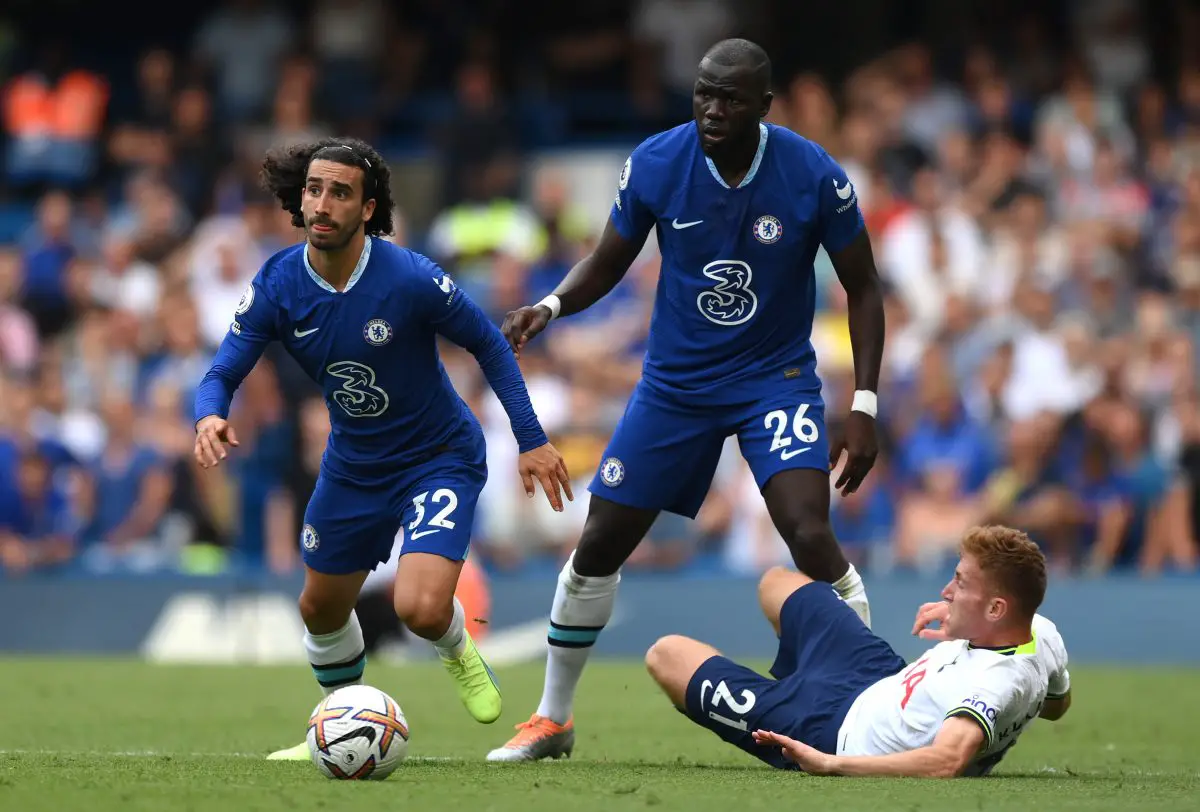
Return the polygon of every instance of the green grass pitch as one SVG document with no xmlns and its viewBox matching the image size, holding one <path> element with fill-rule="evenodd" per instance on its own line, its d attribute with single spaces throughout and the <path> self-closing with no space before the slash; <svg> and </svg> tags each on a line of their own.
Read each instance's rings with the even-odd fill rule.
<svg viewBox="0 0 1200 812">
<path fill-rule="evenodd" d="M 385 782 L 331 782 L 309 764 L 265 762 L 267 751 L 298 742 L 319 695 L 305 667 L 166 667 L 121 660 L 0 658 L 0 682 L 7 696 L 0 717 L 0 811 L 25 812 L 72 809 L 181 811 L 324 810 L 352 809 L 553 810 L 778 810 L 783 809 L 884 810 L 1131 810 L 1200 808 L 1200 747 L 1195 736 L 1200 712 L 1200 670 L 1073 668 L 1074 707 L 1061 723 L 1036 722 L 991 778 L 948 782 L 817 778 L 773 771 L 701 730 L 668 706 L 638 663 L 597 660 L 585 675 L 576 712 L 578 740 L 574 759 L 530 765 L 488 765 L 482 757 L 534 708 L 541 684 L 540 664 L 499 670 L 506 704 L 501 722 L 485 727 L 469 719 L 437 664 L 368 668 L 368 681 L 396 697 L 412 726 L 409 760 Z"/>
</svg>

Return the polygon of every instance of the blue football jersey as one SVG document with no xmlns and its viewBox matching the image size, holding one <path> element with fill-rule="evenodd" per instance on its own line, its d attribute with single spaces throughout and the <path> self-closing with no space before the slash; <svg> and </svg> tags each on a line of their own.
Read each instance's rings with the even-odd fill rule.
<svg viewBox="0 0 1200 812">
<path fill-rule="evenodd" d="M 392 475 L 398 469 L 421 462 L 441 449 L 483 441 L 477 420 L 454 389 L 438 355 L 436 341 L 439 334 L 473 352 L 509 414 L 522 453 L 546 442 L 511 350 L 498 329 L 433 261 L 382 239 L 368 237 L 358 263 L 342 293 L 319 276 L 308 262 L 307 242 L 285 249 L 268 260 L 245 291 L 213 365 L 196 392 L 195 420 L 214 414 L 227 417 L 232 394 L 271 340 L 278 340 L 322 389 L 330 413 L 331 431 L 324 461 L 325 471 L 350 482 L 374 482 Z"/>
<path fill-rule="evenodd" d="M 640 244 L 653 227 L 656 231 L 662 259 L 643 372 L 644 382 L 655 391 L 703 406 L 752 402 L 781 380 L 808 381 L 819 390 L 811 341 L 815 296 L 814 258 L 819 245 L 834 253 L 848 246 L 864 227 L 855 192 L 842 168 L 820 146 L 784 128 L 760 123 L 760 145 L 751 167 L 737 189 L 728 187 L 702 149 L 693 121 L 647 139 L 634 150 L 622 169 L 610 218 L 623 238 Z"/>
</svg>

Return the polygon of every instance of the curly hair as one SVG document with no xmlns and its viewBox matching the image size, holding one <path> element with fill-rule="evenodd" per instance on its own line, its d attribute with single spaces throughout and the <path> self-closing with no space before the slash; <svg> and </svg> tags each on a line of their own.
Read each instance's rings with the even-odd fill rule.
<svg viewBox="0 0 1200 812">
<path fill-rule="evenodd" d="M 1046 559 L 1039 547 L 1022 531 L 1009 527 L 995 525 L 971 528 L 965 535 L 961 545 L 962 553 L 974 557 L 985 575 L 999 592 L 1013 600 L 1021 613 L 1032 616 L 1044 600 L 1047 584 Z"/>
<path fill-rule="evenodd" d="M 376 204 L 373 214 L 365 224 L 366 235 L 389 235 L 393 233 L 393 214 L 395 206 L 390 185 L 390 170 L 380 154 L 364 141 L 352 138 L 325 138 L 318 141 L 277 148 L 268 151 L 262 163 L 260 177 L 263 187 L 279 200 L 283 209 L 292 215 L 291 221 L 294 226 L 303 228 L 304 224 L 301 203 L 309 166 L 314 159 L 326 160 L 360 168 L 363 172 L 363 189 L 364 201 L 374 198 Z"/>
</svg>

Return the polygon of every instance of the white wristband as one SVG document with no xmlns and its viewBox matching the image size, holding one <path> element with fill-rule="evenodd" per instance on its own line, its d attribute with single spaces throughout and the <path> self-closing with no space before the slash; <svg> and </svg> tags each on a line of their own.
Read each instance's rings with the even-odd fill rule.
<svg viewBox="0 0 1200 812">
<path fill-rule="evenodd" d="M 851 411 L 858 411 L 866 414 L 873 418 L 877 418 L 878 404 L 876 393 L 868 390 L 855 390 L 851 407 Z"/>
<path fill-rule="evenodd" d="M 561 301 L 557 295 L 550 294 L 534 306 L 546 306 L 551 312 L 551 320 L 558 317 L 561 307 Z"/>
</svg>

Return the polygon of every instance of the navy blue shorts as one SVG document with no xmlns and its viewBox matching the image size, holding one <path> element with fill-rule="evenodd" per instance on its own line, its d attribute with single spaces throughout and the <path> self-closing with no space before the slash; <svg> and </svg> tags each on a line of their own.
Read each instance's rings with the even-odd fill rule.
<svg viewBox="0 0 1200 812">
<path fill-rule="evenodd" d="M 829 439 L 825 428 L 824 404 L 819 391 L 800 380 L 794 383 L 782 382 L 771 395 L 745 405 L 703 408 L 683 405 L 659 396 L 643 382 L 636 387 L 588 488 L 594 495 L 630 507 L 663 510 L 694 519 L 709 490 L 727 437 L 734 435 L 760 489 L 779 471 L 809 467 L 829 473 Z"/>
<path fill-rule="evenodd" d="M 343 574 L 373 570 L 379 563 L 389 561 L 398 530 L 403 526 L 405 533 L 400 553 L 425 552 L 457 561 L 467 557 L 477 501 L 488 477 L 482 441 L 471 447 L 446 451 L 377 484 L 352 484 L 320 474 L 306 510 L 301 540 L 302 559 L 309 568 L 325 574 Z"/>
<path fill-rule="evenodd" d="M 768 678 L 723 656 L 713 656 L 701 665 L 686 688 L 686 714 L 696 723 L 765 762 L 779 768 L 794 769 L 794 765 L 784 760 L 778 749 L 756 745 L 751 734 L 760 729 L 784 734 L 831 755 L 836 752 L 837 734 L 853 701 L 870 685 L 905 668 L 907 664 L 886 641 L 872 633 L 850 607 L 843 602 L 829 584 L 814 582 L 797 589 L 785 602 L 781 612 L 781 633 L 776 660 L 769 671 L 776 679 Z"/>
</svg>

